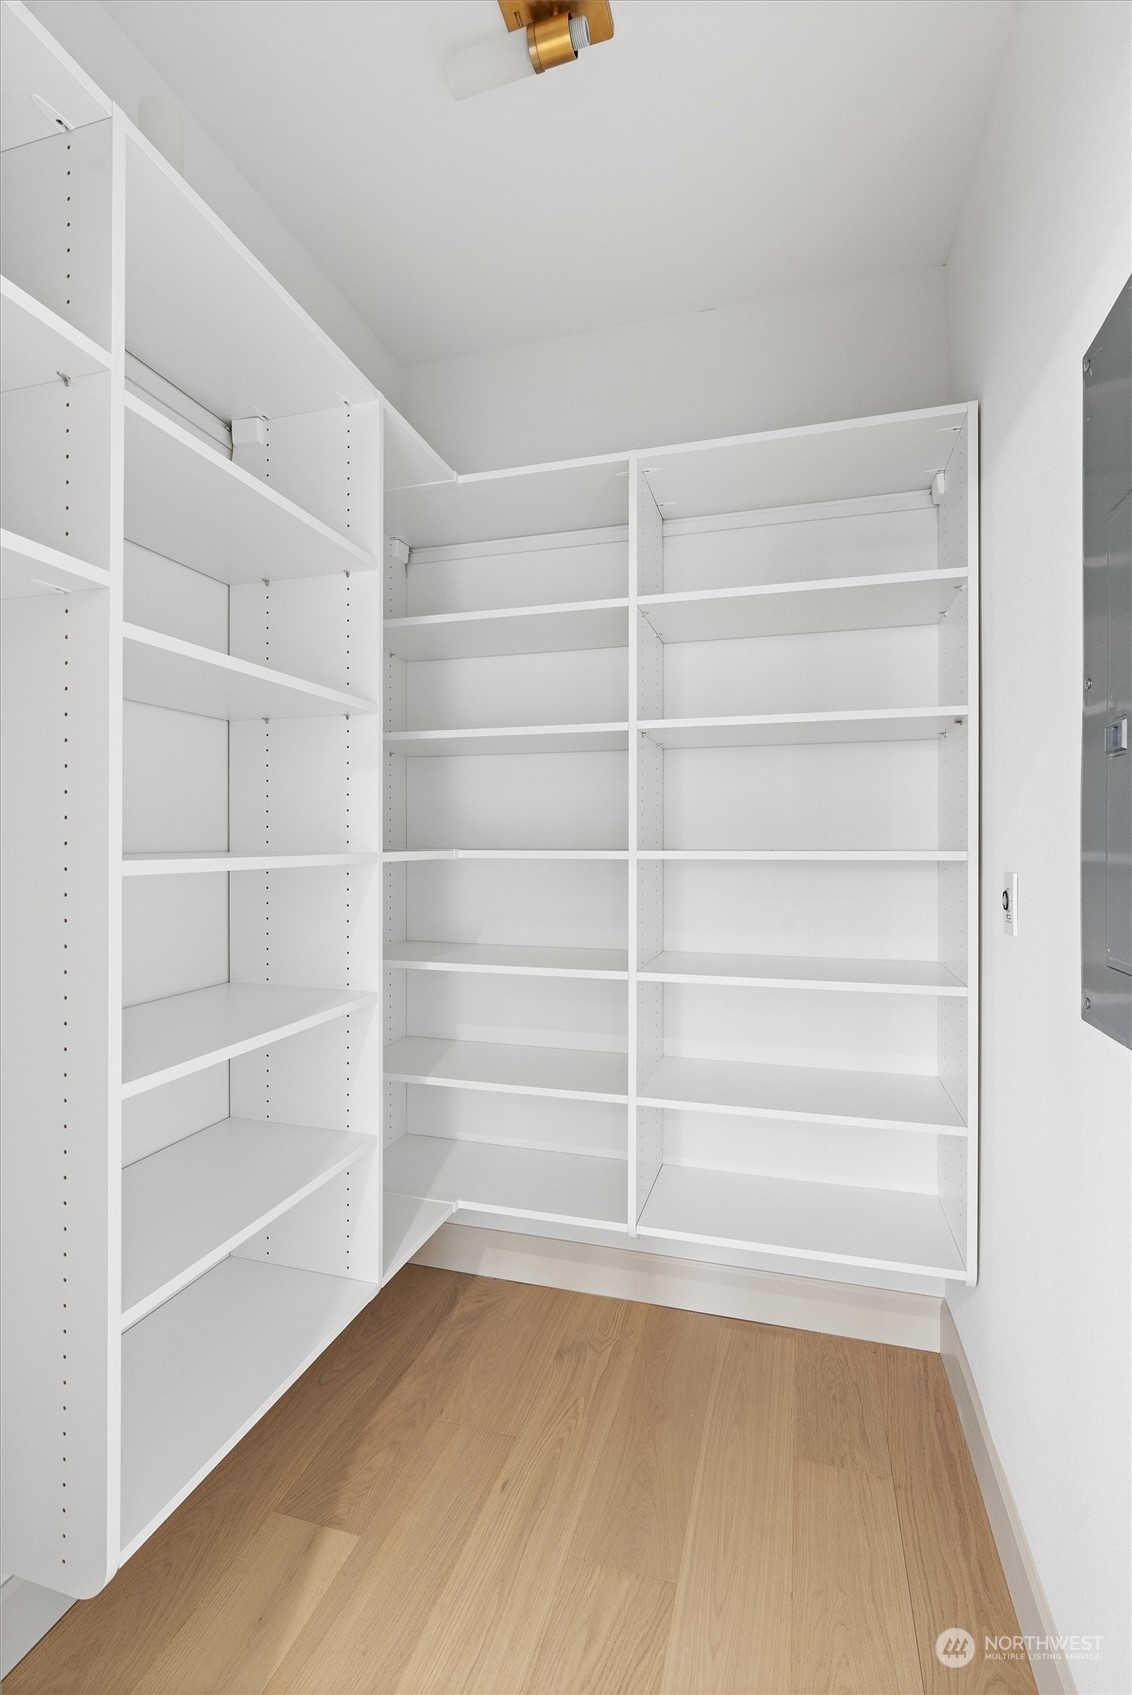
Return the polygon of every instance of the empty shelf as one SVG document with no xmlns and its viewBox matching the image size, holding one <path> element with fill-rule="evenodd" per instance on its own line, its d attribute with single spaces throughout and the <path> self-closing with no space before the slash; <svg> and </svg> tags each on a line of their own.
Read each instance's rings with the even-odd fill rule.
<svg viewBox="0 0 1132 1695">
<path fill-rule="evenodd" d="M 388 1281 L 407 1263 L 455 1211 L 455 1203 L 394 1194 L 386 1189 L 383 1202 L 383 1242 L 384 1280 Z"/>
<path fill-rule="evenodd" d="M 827 1068 L 665 1057 L 644 1077 L 639 1096 L 642 1104 L 735 1113 L 761 1117 L 965 1135 L 967 1126 L 937 1077 L 914 1074 L 839 1070 Z"/>
<path fill-rule="evenodd" d="M 377 1285 L 230 1256 L 127 1331 L 122 1341 L 122 1559 L 127 1559 L 375 1295 Z"/>
<path fill-rule="evenodd" d="M 384 1049 L 385 1080 L 545 1096 L 557 1096 L 624 1103 L 627 1099 L 627 1055 L 588 1049 L 550 1048 L 491 1042 L 475 1042 L 411 1036 L 393 1042 Z"/>
<path fill-rule="evenodd" d="M 967 571 L 936 570 L 761 585 L 752 587 L 641 596 L 638 605 L 663 642 L 692 642 L 854 629 L 933 624 L 943 615 L 967 581 Z"/>
<path fill-rule="evenodd" d="M 126 133 L 126 200 L 125 265 L 126 317 L 130 352 L 219 417 L 226 419 L 263 415 L 270 420 L 379 400 L 377 390 L 147 140 L 131 127 Z"/>
<path fill-rule="evenodd" d="M 628 636 L 628 600 L 616 599 L 562 604 L 386 619 L 382 628 L 386 649 L 392 656 L 411 661 L 495 656 L 603 648 L 626 647 Z"/>
<path fill-rule="evenodd" d="M 0 530 L 0 598 L 28 597 L 53 592 L 85 592 L 110 586 L 109 572 L 102 567 L 87 563 L 51 547 L 6 530 Z"/>
<path fill-rule="evenodd" d="M 159 1085 L 369 1006 L 374 996 L 363 992 L 234 983 L 226 983 L 132 1006 L 123 1010 L 123 1098 L 136 1095 Z"/>
<path fill-rule="evenodd" d="M 387 850 L 382 853 L 383 861 L 389 863 L 404 863 L 466 859 L 489 860 L 599 860 L 626 861 L 630 857 L 626 849 L 499 849 L 427 848 L 423 849 Z"/>
<path fill-rule="evenodd" d="M 932 740 L 967 720 L 966 705 L 798 714 L 785 714 L 639 721 L 638 729 L 664 749 L 885 741 Z"/>
<path fill-rule="evenodd" d="M 232 720 L 280 717 L 308 717 L 376 712 L 371 701 L 291 676 L 129 623 L 124 624 L 123 688 L 125 699 L 209 717 Z"/>
<path fill-rule="evenodd" d="M 455 1203 L 463 1210 L 507 1214 L 551 1221 L 627 1229 L 627 1168 L 625 1160 L 499 1144 L 407 1134 L 385 1150 L 385 1180 L 397 1190 Z"/>
<path fill-rule="evenodd" d="M 640 849 L 639 858 L 650 860 L 713 861 L 717 860 L 843 863 L 866 862 L 889 863 L 944 863 L 965 862 L 968 857 L 966 850 L 930 849 L 800 849 Z"/>
<path fill-rule="evenodd" d="M 596 978 L 627 978 L 627 955 L 624 950 L 479 944 L 453 944 L 434 942 L 409 941 L 385 944 L 384 955 L 385 964 L 408 969 L 457 971 Z"/>
<path fill-rule="evenodd" d="M 638 971 L 641 980 L 769 987 L 791 987 L 830 990 L 857 990 L 949 996 L 966 996 L 967 986 L 938 962 L 917 960 L 825 958 L 798 956 L 771 956 L 673 951 L 659 954 Z"/>
<path fill-rule="evenodd" d="M 219 580 L 233 584 L 379 568 L 373 556 L 289 500 L 133 394 L 126 393 L 125 534 L 129 540 Z"/>
<path fill-rule="evenodd" d="M 126 1329 L 224 1258 L 228 1253 L 356 1160 L 375 1150 L 373 1137 L 288 1124 L 228 1118 L 127 1166 L 122 1173 L 122 1325 Z"/>
<path fill-rule="evenodd" d="M 109 354 L 90 338 L 6 278 L 0 277 L 0 390 L 7 392 L 58 380 L 64 376 L 70 379 L 109 369 Z"/>
<path fill-rule="evenodd" d="M 304 869 L 324 867 L 361 867 L 376 864 L 381 856 L 376 853 L 335 852 L 304 854 L 249 854 L 214 852 L 170 853 L 155 854 L 127 854 L 123 856 L 122 875 L 127 877 Z"/>
<path fill-rule="evenodd" d="M 638 1234 L 808 1259 L 950 1278 L 964 1278 L 964 1264 L 937 1195 L 755 1176 L 725 1170 L 663 1165 L 640 1216 Z"/>
<path fill-rule="evenodd" d="M 507 727 L 485 729 L 400 731 L 386 733 L 384 740 L 386 752 L 435 756 L 626 751 L 628 739 L 628 723 L 598 723 L 598 724 Z"/>
</svg>

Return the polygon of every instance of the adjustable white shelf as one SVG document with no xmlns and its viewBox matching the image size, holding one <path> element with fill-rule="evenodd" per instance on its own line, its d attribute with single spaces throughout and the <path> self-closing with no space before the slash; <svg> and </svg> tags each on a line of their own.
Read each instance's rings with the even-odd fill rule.
<svg viewBox="0 0 1132 1695">
<path fill-rule="evenodd" d="M 961 997 L 967 994 L 966 985 L 938 962 L 922 960 L 864 959 L 679 952 L 659 953 L 637 971 L 641 981 L 780 988 L 794 988 Z"/>
<path fill-rule="evenodd" d="M 547 1048 L 498 1042 L 470 1042 L 410 1036 L 395 1041 L 384 1049 L 384 1075 L 388 1081 L 623 1104 L 627 1099 L 627 1062 L 624 1054 L 561 1047 Z"/>
<path fill-rule="evenodd" d="M 367 1007 L 373 997 L 366 992 L 230 982 L 128 1007 L 123 1012 L 122 1095 L 125 1099 Z"/>
<path fill-rule="evenodd" d="M 220 418 L 285 417 L 330 410 L 345 401 L 353 404 L 378 399 L 377 391 L 163 157 L 132 125 L 126 132 L 126 198 L 131 214 L 126 224 L 125 279 L 128 347 L 142 362 Z"/>
<path fill-rule="evenodd" d="M 583 861 L 626 861 L 631 857 L 627 850 L 609 849 L 504 849 L 430 848 L 424 849 L 386 850 L 381 859 L 388 864 L 456 860 L 504 860 L 537 861 L 572 860 Z"/>
<path fill-rule="evenodd" d="M 122 1339 L 122 1423 L 121 1558 L 126 1560 L 376 1294 L 377 1284 L 234 1256 L 224 1260 L 126 1332 Z"/>
<path fill-rule="evenodd" d="M 968 572 L 934 570 L 756 585 L 743 588 L 640 595 L 637 604 L 662 642 L 690 642 L 934 624 L 947 612 L 968 581 Z"/>
<path fill-rule="evenodd" d="M 536 1148 L 410 1134 L 399 1139 L 386 1153 L 386 1181 L 397 1188 L 455 1204 L 461 1211 L 508 1215 L 544 1221 L 585 1224 L 626 1231 L 626 1161 Z"/>
<path fill-rule="evenodd" d="M 0 276 L 0 391 L 6 392 L 56 381 L 65 376 L 68 380 L 109 369 L 110 357 L 106 350 L 7 278 Z"/>
<path fill-rule="evenodd" d="M 229 584 L 379 569 L 378 561 L 354 542 L 340 534 L 134 394 L 126 394 L 126 534 L 131 541 Z"/>
<path fill-rule="evenodd" d="M 651 849 L 641 848 L 636 856 L 642 860 L 704 862 L 719 861 L 846 863 L 934 864 L 965 863 L 969 857 L 966 850 L 937 849 L 813 849 L 801 848 L 779 849 Z"/>
<path fill-rule="evenodd" d="M 449 971 L 604 979 L 628 979 L 627 953 L 620 950 L 480 944 L 455 944 L 431 942 L 388 943 L 383 953 L 385 965 L 406 970 Z"/>
<path fill-rule="evenodd" d="M 378 863 L 382 855 L 375 852 L 364 853 L 260 854 L 214 853 L 201 851 L 196 853 L 127 854 L 123 856 L 122 873 L 123 877 L 144 877 L 195 874 L 225 874 L 233 872 L 330 868 L 358 868 Z"/>
<path fill-rule="evenodd" d="M 110 587 L 110 574 L 104 567 L 89 564 L 51 547 L 5 529 L 0 531 L 0 598 L 20 598 L 52 593 L 81 593 Z"/>
<path fill-rule="evenodd" d="M 123 1233 L 122 1324 L 127 1329 L 215 1265 L 267 1225 L 373 1149 L 371 1137 L 274 1122 L 228 1118 L 125 1167 L 122 1182 Z"/>
<path fill-rule="evenodd" d="M 734 1061 L 690 1059 L 666 1056 L 645 1074 L 638 1094 L 642 1105 L 734 1113 L 757 1117 L 966 1136 L 965 1122 L 938 1078 L 895 1073 L 838 1070 L 821 1067 L 783 1066 Z"/>
<path fill-rule="evenodd" d="M 382 630 L 385 647 L 389 655 L 408 661 L 488 657 L 628 646 L 628 599 L 613 599 L 542 606 L 523 606 L 484 611 L 426 615 L 386 619 Z"/>
<path fill-rule="evenodd" d="M 457 755 L 523 754 L 624 751 L 627 746 L 628 723 L 603 723 L 598 724 L 531 726 L 449 731 L 431 730 L 385 732 L 386 752 L 414 755 L 450 756 Z"/>
<path fill-rule="evenodd" d="M 765 1252 L 777 1256 L 959 1280 L 965 1277 L 964 1262 L 938 1198 L 934 1195 L 761 1177 L 744 1173 L 665 1164 L 645 1201 L 638 1227 L 639 1236 Z"/>
<path fill-rule="evenodd" d="M 662 748 L 698 748 L 724 746 L 758 746 L 845 742 L 927 740 L 965 722 L 968 709 L 964 706 L 917 708 L 663 720 L 639 719 L 637 729 Z"/>
<path fill-rule="evenodd" d="M 309 717 L 376 712 L 375 704 L 360 697 L 303 680 L 162 633 L 126 623 L 124 631 L 123 691 L 127 700 L 199 715 L 230 720 L 282 717 Z"/>
<path fill-rule="evenodd" d="M 387 1185 L 384 1200 L 384 1220 L 383 1227 L 384 1257 L 383 1277 L 386 1281 L 404 1267 L 456 1210 L 454 1202 L 406 1196 L 392 1192 Z"/>
</svg>

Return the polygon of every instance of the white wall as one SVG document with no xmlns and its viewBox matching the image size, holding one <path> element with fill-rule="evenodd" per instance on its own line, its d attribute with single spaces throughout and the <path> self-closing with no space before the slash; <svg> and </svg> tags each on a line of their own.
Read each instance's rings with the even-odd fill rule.
<svg viewBox="0 0 1132 1695">
<path fill-rule="evenodd" d="M 1105 1660 L 1070 1667 L 1081 1691 L 1132 1690 L 1129 1656 L 1129 1216 L 1132 1055 L 1081 1021 L 1079 951 L 1079 751 L 1081 696 L 1081 359 L 1130 270 L 1130 9 L 1114 0 L 1042 0 L 1021 5 L 947 269 L 952 396 L 982 400 L 982 498 L 984 778 L 982 1274 L 978 1288 L 951 1297 L 955 1318 L 1059 1631 L 1105 1634 Z M 1012 941 L 1001 933 L 998 877 L 1005 867 L 1018 871 L 1020 936 Z"/>
<path fill-rule="evenodd" d="M 404 409 L 414 424 L 459 471 L 470 471 L 937 404 L 946 388 L 945 296 L 943 270 L 929 269 L 831 287 L 410 367 L 405 371 Z"/>
<path fill-rule="evenodd" d="M 185 178 L 353 361 L 397 405 L 401 399 L 402 375 L 398 362 L 197 121 L 185 108 L 139 50 L 95 0 L 29 0 L 29 8 L 104 92 L 136 122 L 140 97 L 155 94 L 173 102 L 185 116 Z"/>
</svg>

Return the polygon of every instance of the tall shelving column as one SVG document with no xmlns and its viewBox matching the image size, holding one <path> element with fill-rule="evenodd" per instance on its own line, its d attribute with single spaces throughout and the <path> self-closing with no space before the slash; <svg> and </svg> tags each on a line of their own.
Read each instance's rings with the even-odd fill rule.
<svg viewBox="0 0 1132 1695">
<path fill-rule="evenodd" d="M 99 1590 L 117 1564 L 119 912 L 117 898 L 120 647 L 122 458 L 120 418 L 123 379 L 121 146 L 109 103 L 21 5 L 1 6 L 3 257 L 2 305 L 3 747 L 3 1129 L 2 1156 L 3 1530 L 5 1569 L 50 1589 L 83 1596 Z"/>
<path fill-rule="evenodd" d="M 636 792 L 635 932 L 631 974 L 638 1235 L 744 1254 L 747 1263 L 849 1266 L 856 1277 L 974 1281 L 977 1269 L 978 807 L 978 587 L 975 407 L 953 407 L 675 448 L 634 458 L 633 694 Z M 742 934 L 779 939 L 743 953 Z"/>
</svg>

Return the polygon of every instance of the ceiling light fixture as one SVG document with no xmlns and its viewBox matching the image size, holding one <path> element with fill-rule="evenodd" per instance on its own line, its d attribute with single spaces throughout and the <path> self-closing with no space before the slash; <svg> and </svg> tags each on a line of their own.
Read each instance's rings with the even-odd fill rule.
<svg viewBox="0 0 1132 1695">
<path fill-rule="evenodd" d="M 497 0 L 509 33 L 506 39 L 475 45 L 449 55 L 444 64 L 446 81 L 454 99 L 460 101 L 520 79 L 574 61 L 583 48 L 610 39 L 614 32 L 608 0 Z"/>
</svg>

